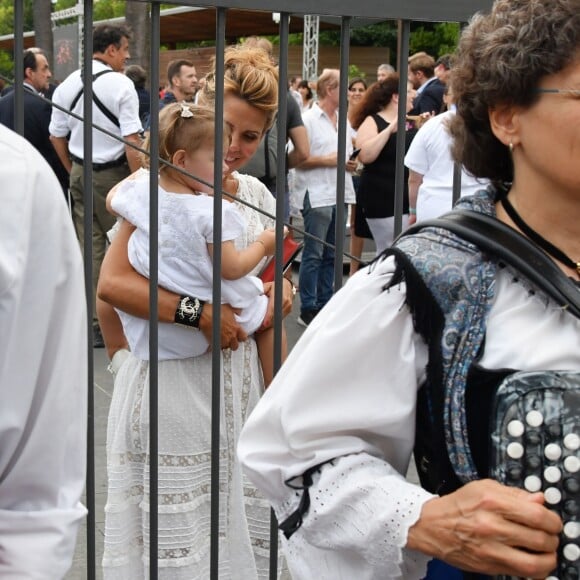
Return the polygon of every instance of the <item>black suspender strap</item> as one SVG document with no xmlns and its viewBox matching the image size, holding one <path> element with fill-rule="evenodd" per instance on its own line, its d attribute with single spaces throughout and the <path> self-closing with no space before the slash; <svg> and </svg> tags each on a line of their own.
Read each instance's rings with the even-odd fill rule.
<svg viewBox="0 0 580 580">
<path fill-rule="evenodd" d="M 92 97 L 95 104 L 104 115 L 115 125 L 120 128 L 120 124 L 118 118 L 110 111 L 106 107 L 102 102 L 97 96 L 93 89 L 93 93 Z M 77 94 L 73 100 L 70 106 L 70 111 L 73 111 L 75 107 L 82 95 L 84 91 L 84 80 L 81 73 L 81 81 L 83 82 L 83 86 Z M 101 76 L 105 74 L 115 72 L 110 69 L 105 69 L 96 74 L 92 75 L 92 81 L 93 83 Z"/>
<path fill-rule="evenodd" d="M 580 319 L 580 293 L 575 283 L 563 273 L 559 267 L 542 251 L 519 232 L 493 217 L 470 210 L 457 209 L 444 215 L 439 218 L 418 223 L 404 231 L 402 236 L 413 234 L 427 227 L 434 227 L 447 229 L 465 240 L 474 244 L 485 252 L 493 255 L 515 268 L 556 302 L 560 306 Z"/>
</svg>

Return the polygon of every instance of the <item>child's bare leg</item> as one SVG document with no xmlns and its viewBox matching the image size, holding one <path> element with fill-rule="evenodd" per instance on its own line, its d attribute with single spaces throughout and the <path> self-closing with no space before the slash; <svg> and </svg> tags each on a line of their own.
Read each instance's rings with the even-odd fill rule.
<svg viewBox="0 0 580 580">
<path fill-rule="evenodd" d="M 267 388 L 273 379 L 274 373 L 274 328 L 270 327 L 260 332 L 255 334 L 255 339 L 257 344 L 258 352 L 263 372 L 265 387 Z M 287 338 L 284 325 L 282 325 L 282 344 L 281 361 L 284 362 L 287 356 Z"/>
</svg>

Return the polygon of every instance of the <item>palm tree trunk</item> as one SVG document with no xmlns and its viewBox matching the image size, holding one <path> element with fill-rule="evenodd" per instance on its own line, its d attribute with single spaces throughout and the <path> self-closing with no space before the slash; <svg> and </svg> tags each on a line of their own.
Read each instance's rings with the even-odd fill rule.
<svg viewBox="0 0 580 580">
<path fill-rule="evenodd" d="M 125 19 L 127 26 L 132 30 L 132 37 L 130 45 L 131 59 L 131 63 L 140 65 L 146 70 L 149 77 L 150 59 L 150 34 L 149 25 L 150 21 L 149 12 L 149 4 L 143 1 L 127 0 L 125 11 Z"/>
<path fill-rule="evenodd" d="M 49 65 L 52 71 L 54 62 L 53 57 L 53 37 L 51 16 L 52 8 L 52 3 L 48 0 L 34 0 L 33 5 L 33 19 L 35 34 L 35 40 L 36 46 L 42 49 L 46 54 Z"/>
</svg>

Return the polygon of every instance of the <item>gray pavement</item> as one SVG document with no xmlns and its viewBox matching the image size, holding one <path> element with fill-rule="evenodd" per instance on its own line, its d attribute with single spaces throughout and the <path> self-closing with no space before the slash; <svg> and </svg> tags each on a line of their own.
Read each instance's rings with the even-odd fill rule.
<svg viewBox="0 0 580 580">
<path fill-rule="evenodd" d="M 94 349 L 94 356 L 95 438 L 95 464 L 96 480 L 95 484 L 96 492 L 95 500 L 96 540 L 96 579 L 102 579 L 100 562 L 102 557 L 104 532 L 104 507 L 106 500 L 106 463 L 105 452 L 107 416 L 113 390 L 113 377 L 107 370 L 108 361 L 104 349 Z M 65 580 L 87 580 L 87 573 L 86 524 L 80 529 L 73 565 Z M 289 348 L 293 346 L 303 333 L 304 329 L 296 323 L 300 310 L 300 301 L 298 295 L 294 302 L 293 311 L 286 319 L 286 326 Z M 373 255 L 372 249 L 365 246 L 364 259 L 371 260 Z M 412 464 L 408 477 L 413 481 L 417 481 L 416 473 Z M 298 284 L 297 265 L 293 271 L 294 284 Z"/>
</svg>

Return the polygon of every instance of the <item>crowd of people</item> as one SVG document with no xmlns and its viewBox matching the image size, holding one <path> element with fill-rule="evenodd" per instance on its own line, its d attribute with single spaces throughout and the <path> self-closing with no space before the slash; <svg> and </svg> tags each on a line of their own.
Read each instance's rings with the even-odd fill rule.
<svg viewBox="0 0 580 580">
<path fill-rule="evenodd" d="M 544 495 L 492 481 L 486 454 L 491 434 L 477 410 L 488 409 L 505 377 L 521 371 L 580 372 L 580 322 L 573 309 L 561 308 L 516 269 L 452 232 L 430 226 L 405 236 L 405 229 L 458 208 L 505 224 L 527 237 L 558 265 L 564 285 L 580 288 L 576 120 L 580 122 L 580 0 L 495 0 L 489 13 L 475 15 L 462 32 L 456 52 L 435 57 L 420 51 L 408 57 L 407 87 L 391 64 L 378 64 L 375 79 L 351 77 L 342 102 L 340 70 L 325 68 L 315 80 L 292 76 L 282 101 L 272 43 L 256 36 L 224 51 L 223 133 L 216 133 L 216 65 L 202 76 L 190 59 L 171 60 L 159 100 L 158 135 L 152 135 L 148 72 L 130 60 L 131 30 L 114 23 L 94 28 L 92 71 L 76 70 L 51 90 L 49 62 L 41 48 L 24 51 L 24 140 L 1 127 L 0 146 L 11 163 L 1 166 L 2 178 L 15 184 L 20 213 L 1 213 L 0 317 L 2 321 L 0 386 L 11 406 L 0 412 L 0 576 L 62 578 L 71 562 L 77 529 L 85 511 L 81 503 L 86 435 L 86 304 L 92 317 L 92 347 L 105 347 L 115 381 L 107 426 L 107 496 L 102 567 L 105 580 L 148 578 L 150 554 L 149 276 L 151 182 L 157 179 L 159 216 L 158 295 L 158 531 L 156 541 L 159 578 L 170 580 L 206 579 L 211 571 L 213 344 L 219 343 L 219 516 L 217 546 L 220 579 L 270 578 L 270 511 L 273 506 L 280 528 L 279 578 L 444 579 L 477 580 L 499 575 L 550 579 L 559 565 L 575 571 L 580 555 L 558 548 L 560 540 L 578 547 L 579 525 L 575 517 L 563 536 L 561 514 L 544 506 Z M 285 273 L 280 284 L 261 280 L 260 272 L 276 250 L 276 197 L 284 201 L 284 237 L 305 234 L 297 277 Z M 349 229 L 351 245 L 349 280 L 343 289 L 335 288 L 336 232 Z M 94 129 L 90 159 L 86 159 L 83 122 L 86 82 L 92 83 Z M 301 305 L 297 324 L 307 329 L 289 353 L 284 318 L 292 311 L 295 295 Z M 281 369 L 274 369 L 275 302 L 282 305 Z M 0 123 L 14 130 L 15 94 L 0 97 Z M 47 452 L 40 428 L 57 412 L 62 420 Z M 277 140 L 286 142 L 286 183 L 277 183 Z M 213 304 L 214 253 L 219 254 L 222 304 Z M 147 152 L 152 141 L 158 143 L 160 174 L 152 176 Z M 278 102 L 287 102 L 287 135 L 277 135 Z M 82 259 L 92 271 L 92 296 L 84 303 Z M 91 163 L 93 211 L 86 207 L 85 164 Z M 414 452 L 422 485 L 405 478 Z M 403 170 L 402 215 L 398 215 L 396 176 Z M 397 135 L 404 131 L 404 167 L 398 167 Z M 50 540 L 34 552 L 35 526 Z M 375 255 L 365 265 L 364 240 L 371 240 Z M 215 168 L 215 141 L 223 144 L 221 168 Z M 347 113 L 344 144 L 338 141 L 343 113 Z M 7 394 L 10 383 L 24 386 L 17 397 Z M 92 212 L 92 231 L 85 233 L 85 211 Z M 214 319 L 219 309 L 220 335 L 214 343 Z M 406 110 L 406 125 L 399 125 L 400 108 Z M 90 235 L 92 256 L 83 248 Z"/>
</svg>

